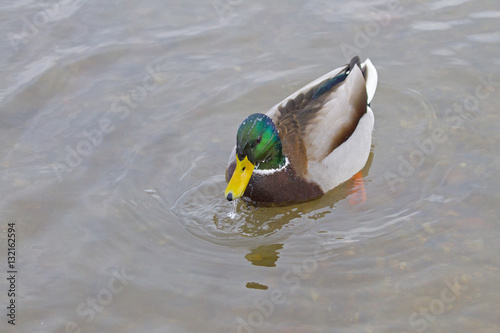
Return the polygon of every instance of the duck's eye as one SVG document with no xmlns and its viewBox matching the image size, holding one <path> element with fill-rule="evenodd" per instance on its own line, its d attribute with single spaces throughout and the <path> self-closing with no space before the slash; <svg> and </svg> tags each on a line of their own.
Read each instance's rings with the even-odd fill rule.
<svg viewBox="0 0 500 333">
<path fill-rule="evenodd" d="M 262 136 L 259 136 L 256 140 L 256 144 L 259 144 L 261 142 L 262 138 Z"/>
</svg>

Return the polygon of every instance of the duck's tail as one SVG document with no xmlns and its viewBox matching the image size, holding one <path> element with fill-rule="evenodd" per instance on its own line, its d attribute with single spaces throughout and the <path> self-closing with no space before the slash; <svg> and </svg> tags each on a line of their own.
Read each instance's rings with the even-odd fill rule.
<svg viewBox="0 0 500 333">
<path fill-rule="evenodd" d="M 361 64 L 361 68 L 365 78 L 366 83 L 367 97 L 367 101 L 368 105 L 369 105 L 375 94 L 376 89 L 378 80 L 378 75 L 376 69 L 368 57 L 365 62 Z"/>
</svg>

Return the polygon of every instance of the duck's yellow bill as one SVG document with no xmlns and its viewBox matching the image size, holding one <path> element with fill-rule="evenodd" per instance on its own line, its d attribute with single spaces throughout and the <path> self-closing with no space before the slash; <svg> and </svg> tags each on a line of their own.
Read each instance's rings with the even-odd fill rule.
<svg viewBox="0 0 500 333">
<path fill-rule="evenodd" d="M 230 201 L 234 200 L 241 197 L 243 195 L 248 184 L 255 166 L 255 165 L 250 162 L 246 156 L 241 162 L 236 154 L 236 167 L 225 191 L 225 197 Z"/>
</svg>

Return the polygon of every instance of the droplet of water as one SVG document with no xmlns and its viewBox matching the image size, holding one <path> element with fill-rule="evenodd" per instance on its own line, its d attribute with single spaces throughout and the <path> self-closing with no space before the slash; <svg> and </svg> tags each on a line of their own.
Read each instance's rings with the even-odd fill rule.
<svg viewBox="0 0 500 333">
<path fill-rule="evenodd" d="M 229 213 L 226 215 L 230 218 L 234 220 L 237 216 L 237 200 L 239 199 L 236 199 L 231 202 L 231 209 Z"/>
</svg>

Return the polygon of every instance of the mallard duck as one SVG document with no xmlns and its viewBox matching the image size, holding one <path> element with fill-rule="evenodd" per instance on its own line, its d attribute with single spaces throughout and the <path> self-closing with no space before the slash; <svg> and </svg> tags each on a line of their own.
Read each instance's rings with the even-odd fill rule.
<svg viewBox="0 0 500 333">
<path fill-rule="evenodd" d="M 377 71 L 369 59 L 361 64 L 358 57 L 354 57 L 349 64 L 336 69 L 313 81 L 270 109 L 266 114 L 256 113 L 250 115 L 240 124 L 236 138 L 236 145 L 231 153 L 226 173 L 227 187 L 224 195 L 230 202 L 243 196 L 256 203 L 272 205 L 287 205 L 316 199 L 352 177 L 363 168 L 367 161 L 370 151 L 374 117 L 370 104 L 377 86 Z"/>
</svg>

